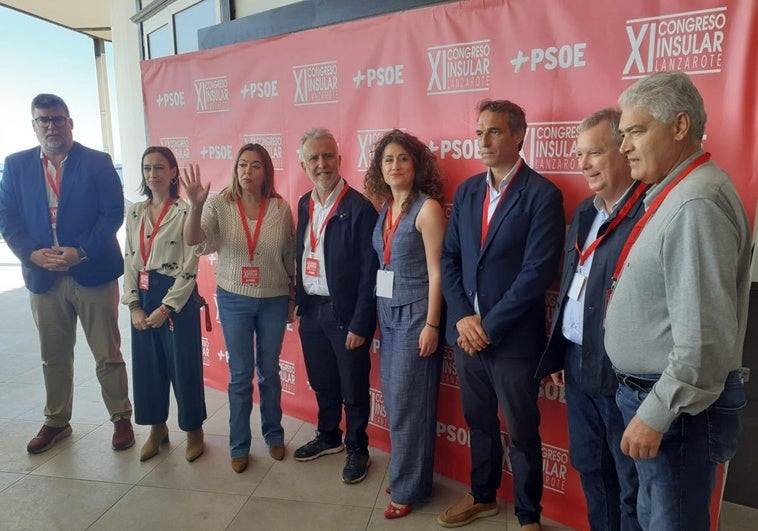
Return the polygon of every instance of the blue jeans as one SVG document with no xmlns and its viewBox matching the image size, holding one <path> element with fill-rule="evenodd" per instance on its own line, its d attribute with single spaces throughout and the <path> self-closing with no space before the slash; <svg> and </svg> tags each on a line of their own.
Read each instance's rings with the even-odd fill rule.
<svg viewBox="0 0 758 531">
<path fill-rule="evenodd" d="M 706 531 L 710 529 L 709 506 L 715 482 L 716 466 L 734 457 L 741 428 L 741 413 L 746 403 L 744 388 L 736 372 L 729 375 L 724 390 L 715 403 L 698 415 L 680 414 L 663 437 L 657 456 L 651 459 L 634 459 L 639 476 L 638 517 L 644 530 Z M 648 393 L 621 386 L 617 393 L 617 401 L 627 426 Z"/>
<path fill-rule="evenodd" d="M 577 345 L 568 341 L 565 360 L 565 388 L 569 434 L 569 445 L 571 464 L 580 474 L 582 486 L 587 503 L 589 524 L 593 531 L 637 531 L 641 530 L 636 514 L 638 479 L 633 459 L 621 453 L 620 442 L 625 426 L 621 413 L 613 395 L 587 394 L 581 391 L 580 384 L 582 349 Z"/>
<path fill-rule="evenodd" d="M 262 434 L 268 446 L 283 444 L 284 432 L 281 423 L 281 387 L 279 359 L 286 324 L 288 305 L 288 297 L 255 298 L 234 294 L 218 287 L 217 296 L 220 320 L 227 349 L 230 374 L 228 389 L 230 416 L 230 457 L 248 456 L 251 443 L 250 418 L 252 407 L 253 383 L 253 370 L 257 369 L 261 412 Z"/>
</svg>

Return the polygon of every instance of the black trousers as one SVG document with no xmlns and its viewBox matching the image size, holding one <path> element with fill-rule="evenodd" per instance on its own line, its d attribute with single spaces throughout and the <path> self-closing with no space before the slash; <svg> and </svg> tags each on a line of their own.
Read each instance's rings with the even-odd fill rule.
<svg viewBox="0 0 758 531">
<path fill-rule="evenodd" d="M 200 428 L 207 416 L 204 395 L 200 321 L 200 310 L 193 294 L 179 313 L 171 312 L 172 331 L 169 320 L 158 329 L 138 330 L 132 326 L 132 365 L 135 423 L 142 425 L 154 425 L 166 422 L 169 411 L 169 389 L 173 386 L 178 409 L 178 424 L 183 431 L 192 431 Z M 160 305 L 163 298 L 174 282 L 174 278 L 151 271 L 149 279 L 150 290 L 139 290 L 140 305 L 148 315 Z"/>
<path fill-rule="evenodd" d="M 503 358 L 493 346 L 471 357 L 455 345 L 454 352 L 456 366 L 461 387 L 461 395 L 465 419 L 470 429 L 471 447 L 471 490 L 476 502 L 486 503 L 495 501 L 497 491 L 501 484 L 503 456 L 498 406 L 502 412 L 508 435 L 508 447 L 514 484 L 515 512 L 521 525 L 539 522 L 541 510 L 541 499 L 543 487 L 541 441 L 539 433 L 540 414 L 537 405 L 539 382 L 533 378 L 538 360 L 538 356 L 518 358 Z"/>
<path fill-rule="evenodd" d="M 370 359 L 369 350 L 372 338 L 366 338 L 366 342 L 358 349 L 346 350 L 345 345 L 348 330 L 335 319 L 330 299 L 326 297 L 310 297 L 308 308 L 300 319 L 299 330 L 309 382 L 316 394 L 318 406 L 318 429 L 320 436 L 335 444 L 342 441 L 342 431 L 339 426 L 342 418 L 342 409 L 344 404 L 346 423 L 345 443 L 348 452 L 368 453 L 368 437 L 366 433 L 370 409 L 369 388 Z"/>
</svg>

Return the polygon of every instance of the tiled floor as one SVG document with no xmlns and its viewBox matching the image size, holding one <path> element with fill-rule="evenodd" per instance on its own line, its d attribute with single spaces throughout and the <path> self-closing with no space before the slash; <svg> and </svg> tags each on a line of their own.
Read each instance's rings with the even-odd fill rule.
<svg viewBox="0 0 758 531">
<path fill-rule="evenodd" d="M 175 414 L 169 420 L 171 442 L 155 458 L 140 464 L 138 454 L 148 431 L 136 426 L 137 445 L 120 453 L 110 449 L 111 430 L 84 337 L 79 337 L 76 354 L 73 435 L 41 455 L 29 455 L 24 447 L 41 426 L 44 397 L 36 330 L 30 314 L 27 291 L 21 285 L 17 262 L 0 241 L 0 530 L 226 530 L 431 530 L 440 530 L 435 516 L 467 491 L 464 485 L 438 475 L 432 500 L 404 519 L 389 521 L 382 517 L 389 498 L 385 493 L 389 455 L 374 449 L 369 475 L 361 484 L 345 485 L 339 479 L 345 454 L 332 455 L 307 463 L 294 462 L 292 450 L 312 437 L 315 426 L 287 416 L 284 420 L 289 455 L 281 462 L 270 459 L 261 436 L 254 436 L 251 467 L 242 474 L 234 474 L 228 462 L 228 406 L 225 393 L 207 388 L 206 452 L 192 464 L 184 459 L 185 434 L 178 430 Z M 736 531 L 758 528 L 758 512 L 727 504 L 721 530 Z M 503 505 L 499 516 L 475 521 L 468 529 L 514 530 L 519 528 L 511 507 Z M 128 314 L 122 311 L 121 327 L 124 340 L 124 353 L 128 363 Z M 543 529 L 553 531 L 567 528 L 545 519 Z M 253 415 L 253 434 L 261 433 L 257 407 Z"/>
</svg>

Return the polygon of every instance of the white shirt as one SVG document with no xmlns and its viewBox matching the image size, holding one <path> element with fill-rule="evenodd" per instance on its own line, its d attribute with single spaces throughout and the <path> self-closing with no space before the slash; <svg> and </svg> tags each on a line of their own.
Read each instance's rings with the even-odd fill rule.
<svg viewBox="0 0 758 531">
<path fill-rule="evenodd" d="M 311 193 L 311 199 L 314 205 L 313 214 L 313 219 L 309 220 L 304 241 L 304 251 L 301 266 L 301 271 L 306 272 L 306 262 L 309 258 L 318 260 L 318 276 L 312 276 L 302 273 L 303 287 L 307 295 L 330 296 L 325 271 L 324 237 L 327 228 L 322 225 L 327 222 L 327 217 L 338 196 L 346 185 L 344 179 L 340 180 L 322 206 L 315 189 Z M 317 239 L 315 252 L 311 247 L 311 227 Z"/>
</svg>

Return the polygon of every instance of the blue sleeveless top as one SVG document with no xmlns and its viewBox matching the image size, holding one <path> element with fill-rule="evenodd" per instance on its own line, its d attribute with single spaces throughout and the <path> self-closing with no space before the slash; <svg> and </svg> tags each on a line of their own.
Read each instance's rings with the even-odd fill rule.
<svg viewBox="0 0 758 531">
<path fill-rule="evenodd" d="M 380 269 L 394 271 L 393 294 L 390 304 L 393 307 L 405 305 L 428 297 L 429 284 L 424 245 L 422 235 L 415 227 L 417 215 L 426 200 L 430 199 L 428 195 L 421 193 L 417 199 L 401 217 L 391 244 L 391 264 L 384 265 L 384 250 L 383 229 L 388 210 L 388 202 L 383 206 L 373 232 L 372 242 L 379 259 Z"/>
</svg>

